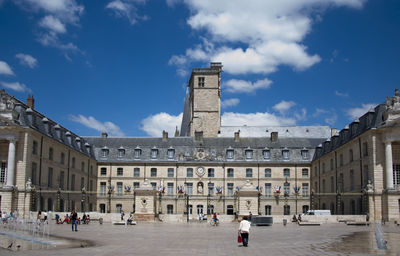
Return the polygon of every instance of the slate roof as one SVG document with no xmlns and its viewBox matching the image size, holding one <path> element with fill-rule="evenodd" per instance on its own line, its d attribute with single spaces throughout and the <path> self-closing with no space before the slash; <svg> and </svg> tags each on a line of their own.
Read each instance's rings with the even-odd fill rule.
<svg viewBox="0 0 400 256">
<path fill-rule="evenodd" d="M 162 138 L 109 138 L 87 137 L 84 139 L 94 146 L 94 155 L 99 162 L 167 162 L 171 161 L 186 162 L 196 161 L 211 162 L 222 162 L 226 161 L 235 162 L 250 162 L 265 161 L 263 154 L 264 150 L 269 149 L 271 154 L 270 162 L 310 163 L 315 147 L 326 139 L 306 138 L 284 138 L 280 139 L 276 142 L 272 142 L 269 138 L 242 138 L 238 141 L 234 141 L 234 138 L 205 138 L 201 141 L 196 141 L 191 137 L 174 137 L 163 140 Z M 282 160 L 282 149 L 286 149 L 290 151 L 290 160 Z M 226 152 L 229 148 L 234 150 L 234 160 L 226 159 Z M 252 161 L 245 158 L 245 150 L 253 150 L 253 156 Z M 301 151 L 305 149 L 309 151 L 309 159 L 302 160 Z M 158 149 L 158 155 L 157 159 L 151 159 L 151 149 Z M 141 149 L 141 155 L 140 159 L 134 159 L 134 153 L 135 149 Z M 173 159 L 168 159 L 168 149 L 174 150 L 174 155 Z M 119 157 L 118 152 L 119 149 L 124 149 L 125 153 L 123 157 Z M 199 158 L 197 152 L 204 152 L 205 158 Z M 104 148 L 108 153 L 106 157 L 102 157 L 102 151 Z"/>
<path fill-rule="evenodd" d="M 13 98 L 15 105 L 14 111 L 18 113 L 17 118 L 13 120 L 14 124 L 18 125 L 25 128 L 30 128 L 38 132 L 59 142 L 69 148 L 79 152 L 91 158 L 94 158 L 94 153 L 90 144 L 87 144 L 86 140 L 80 137 L 71 131 L 61 126 L 54 121 L 47 117 L 41 113 L 33 109 L 29 108 L 29 106 L 22 102 L 17 99 Z M 4 91 L 2 91 L 3 96 L 5 94 L 10 97 L 12 97 Z"/>
<path fill-rule="evenodd" d="M 339 132 L 324 142 L 316 148 L 316 152 L 313 160 L 316 160 L 340 147 L 345 144 L 369 130 L 374 128 L 378 128 L 384 125 L 384 113 L 386 110 L 386 105 L 383 103 L 378 105 L 374 108 L 370 110 L 358 119 L 354 121 L 349 125 L 344 128 Z"/>
</svg>

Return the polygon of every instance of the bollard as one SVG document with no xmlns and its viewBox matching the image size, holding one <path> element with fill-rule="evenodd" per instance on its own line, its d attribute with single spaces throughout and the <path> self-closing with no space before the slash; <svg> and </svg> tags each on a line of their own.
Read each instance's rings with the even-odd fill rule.
<svg viewBox="0 0 400 256">
<path fill-rule="evenodd" d="M 283 224 L 285 227 L 287 223 L 287 219 L 283 219 Z"/>
<path fill-rule="evenodd" d="M 99 224 L 102 225 L 103 223 L 103 218 L 99 218 Z"/>
</svg>

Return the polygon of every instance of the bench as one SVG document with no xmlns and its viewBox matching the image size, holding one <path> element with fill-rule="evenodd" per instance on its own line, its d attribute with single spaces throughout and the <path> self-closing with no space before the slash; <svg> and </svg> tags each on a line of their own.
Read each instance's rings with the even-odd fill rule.
<svg viewBox="0 0 400 256">
<path fill-rule="evenodd" d="M 126 225 L 126 221 L 115 221 L 111 223 L 114 225 Z M 138 223 L 135 221 L 133 221 L 129 224 L 127 225 L 135 225 Z"/>
<path fill-rule="evenodd" d="M 369 222 L 346 222 L 347 225 L 362 226 L 369 226 Z"/>
</svg>

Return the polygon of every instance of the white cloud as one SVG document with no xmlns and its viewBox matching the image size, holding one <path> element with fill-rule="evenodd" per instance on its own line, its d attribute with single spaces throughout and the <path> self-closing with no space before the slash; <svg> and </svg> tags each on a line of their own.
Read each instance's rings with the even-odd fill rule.
<svg viewBox="0 0 400 256">
<path fill-rule="evenodd" d="M 109 9 L 113 11 L 116 17 L 124 17 L 128 19 L 131 25 L 133 25 L 139 21 L 140 20 L 145 20 L 149 17 L 145 16 L 142 16 L 138 14 L 138 10 L 136 6 L 138 4 L 145 4 L 147 0 L 113 0 L 106 5 L 106 9 Z"/>
<path fill-rule="evenodd" d="M 336 113 L 334 112 L 329 115 L 331 116 L 329 116 L 324 119 L 326 123 L 330 125 L 330 126 L 334 126 L 334 125 L 336 122 L 338 117 Z"/>
<path fill-rule="evenodd" d="M 328 112 L 328 111 L 324 109 L 320 108 L 316 108 L 315 112 L 312 114 L 312 117 L 317 117 L 323 114 L 329 113 Z"/>
<path fill-rule="evenodd" d="M 288 101 L 282 100 L 282 101 L 273 106 L 273 109 L 281 113 L 281 114 L 285 114 L 289 109 L 296 105 L 296 103 L 292 101 Z"/>
<path fill-rule="evenodd" d="M 351 108 L 345 111 L 346 116 L 347 115 L 350 120 L 354 120 L 357 119 L 363 115 L 372 108 L 374 108 L 379 104 L 371 103 L 369 104 L 362 104 L 361 107 L 359 107 Z"/>
<path fill-rule="evenodd" d="M 15 57 L 19 59 L 21 65 L 27 66 L 31 68 L 35 68 L 37 65 L 37 59 L 28 54 L 18 53 Z"/>
<path fill-rule="evenodd" d="M 0 61 L 0 75 L 14 75 L 14 74 L 11 68 L 6 62 L 2 61 Z"/>
<path fill-rule="evenodd" d="M 259 80 L 253 83 L 249 81 L 233 79 L 229 80 L 222 85 L 226 88 L 227 93 L 228 92 L 235 93 L 251 93 L 259 89 L 268 89 L 271 85 L 272 83 L 273 82 L 266 78 L 262 80 Z"/>
<path fill-rule="evenodd" d="M 184 60 L 184 64 L 193 61 L 221 61 L 224 65 L 224 71 L 233 74 L 243 74 L 258 73 L 267 74 L 276 71 L 279 65 L 288 65 L 297 70 L 305 70 L 321 60 L 317 54 L 309 54 L 305 45 L 301 43 L 311 30 L 313 13 L 319 14 L 329 7 L 343 7 L 361 8 L 366 0 L 282 0 L 278 1 L 272 0 L 253 0 L 249 1 L 233 0 L 184 0 L 192 13 L 187 22 L 192 29 L 206 34 L 210 41 L 205 43 L 204 39 L 201 44 L 186 50 L 185 54 L 177 56 Z"/>
<path fill-rule="evenodd" d="M 222 101 L 221 103 L 221 107 L 223 108 L 232 107 L 238 105 L 240 102 L 241 101 L 237 98 L 230 98 L 232 99 L 227 99 Z"/>
<path fill-rule="evenodd" d="M 19 92 L 31 92 L 31 88 L 30 90 L 25 84 L 22 84 L 18 82 L 0 82 L 0 83 L 4 88 Z"/>
<path fill-rule="evenodd" d="M 335 95 L 341 97 L 349 97 L 349 94 L 348 93 L 344 93 L 337 91 L 335 91 Z"/>
<path fill-rule="evenodd" d="M 48 15 L 41 19 L 41 20 L 39 23 L 40 26 L 56 33 L 66 33 L 66 29 L 64 24 L 57 18 L 51 15 Z"/>
<path fill-rule="evenodd" d="M 222 116 L 222 126 L 241 126 L 245 125 L 250 126 L 290 126 L 296 124 L 296 119 L 292 118 L 281 117 L 267 112 L 263 113 L 258 112 L 256 113 L 241 113 L 225 112 Z"/>
<path fill-rule="evenodd" d="M 77 4 L 75 0 L 13 0 L 23 9 L 28 12 L 43 13 L 46 15 L 39 21 L 39 25 L 42 29 L 38 34 L 38 40 L 42 45 L 54 47 L 64 50 L 70 50 L 74 51 L 79 50 L 77 46 L 71 43 L 65 43 L 60 40 L 59 34 L 67 34 L 67 25 L 79 26 L 80 17 L 83 13 L 84 9 L 83 5 Z"/>
<path fill-rule="evenodd" d="M 153 115 L 152 115 L 146 118 L 141 121 L 142 126 L 139 128 L 144 131 L 149 135 L 153 137 L 160 137 L 162 136 L 162 132 L 163 130 L 167 131 L 170 135 L 170 136 L 174 135 L 176 127 L 180 128 L 181 124 L 182 118 L 183 113 L 180 113 L 180 114 L 176 116 L 168 114 L 168 113 L 163 112 Z"/>
<path fill-rule="evenodd" d="M 301 112 L 295 112 L 294 115 L 295 116 L 297 120 L 302 121 L 306 120 L 307 118 L 307 112 L 306 108 L 303 108 L 299 111 Z"/>
<path fill-rule="evenodd" d="M 111 122 L 107 121 L 103 123 L 99 121 L 93 117 L 92 116 L 86 117 L 80 114 L 76 116 L 74 115 L 70 115 L 69 117 L 71 121 L 79 123 L 89 128 L 94 129 L 100 132 L 107 132 L 110 136 L 119 137 L 124 137 L 125 135 L 118 126 Z"/>
</svg>

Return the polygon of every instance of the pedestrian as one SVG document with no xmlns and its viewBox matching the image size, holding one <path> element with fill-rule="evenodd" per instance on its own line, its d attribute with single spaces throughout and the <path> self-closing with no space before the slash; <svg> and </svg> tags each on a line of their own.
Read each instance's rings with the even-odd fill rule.
<svg viewBox="0 0 400 256">
<path fill-rule="evenodd" d="M 124 221 L 124 215 L 125 215 L 124 211 L 121 211 L 121 221 Z"/>
<path fill-rule="evenodd" d="M 75 232 L 79 231 L 77 229 L 77 223 L 78 217 L 77 213 L 75 209 L 73 209 L 73 211 L 71 213 L 70 217 L 72 225 L 72 231 L 74 231 L 74 226 L 75 228 Z"/>
<path fill-rule="evenodd" d="M 241 222 L 240 223 L 239 228 L 239 232 L 242 238 L 243 246 L 246 247 L 248 246 L 249 233 L 251 224 L 248 220 L 248 218 L 247 216 L 243 216 L 243 218 Z"/>
</svg>

